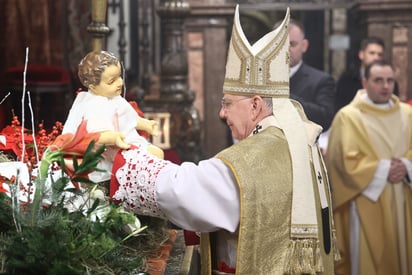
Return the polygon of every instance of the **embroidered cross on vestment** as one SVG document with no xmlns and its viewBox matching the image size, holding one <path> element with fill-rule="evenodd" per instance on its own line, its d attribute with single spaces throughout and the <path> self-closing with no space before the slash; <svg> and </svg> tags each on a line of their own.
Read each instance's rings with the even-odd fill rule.
<svg viewBox="0 0 412 275">
<path fill-rule="evenodd" d="M 256 125 L 256 127 L 254 131 L 253 130 L 253 135 L 257 134 L 258 133 L 260 132 L 258 131 L 262 129 L 262 126 L 260 125 Z"/>
</svg>

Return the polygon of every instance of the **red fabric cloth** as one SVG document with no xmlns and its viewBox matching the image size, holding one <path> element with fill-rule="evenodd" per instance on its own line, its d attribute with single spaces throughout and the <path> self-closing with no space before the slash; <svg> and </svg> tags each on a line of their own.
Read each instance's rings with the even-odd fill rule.
<svg viewBox="0 0 412 275">
<path fill-rule="evenodd" d="M 200 244 L 200 239 L 196 232 L 185 230 L 184 231 L 184 235 L 185 245 L 187 246 L 192 245 L 196 245 Z"/>
<path fill-rule="evenodd" d="M 128 101 L 129 103 L 137 113 L 140 117 L 144 117 L 144 113 L 143 112 L 139 107 L 137 103 L 138 102 L 132 101 Z M 147 140 L 149 139 L 149 135 L 146 131 L 138 130 L 139 135 L 140 135 L 147 139 Z"/>
<path fill-rule="evenodd" d="M 27 84 L 69 84 L 70 78 L 68 71 L 64 68 L 60 66 L 53 65 L 37 64 L 27 64 L 26 79 Z M 4 77 L 6 83 L 11 84 L 22 84 L 23 78 L 24 66 L 16 66 L 10 68 L 6 70 Z"/>
<path fill-rule="evenodd" d="M 116 171 L 125 164 L 125 161 L 122 155 L 121 154 L 122 150 L 118 150 L 118 151 L 115 156 L 113 163 L 111 177 L 110 181 L 109 194 L 110 198 L 112 198 L 118 189 L 119 188 L 119 184 L 116 177 Z M 113 202 L 118 203 L 118 201 L 113 200 Z M 131 145 L 131 149 L 136 147 L 132 146 Z"/>
<path fill-rule="evenodd" d="M 164 150 L 164 159 L 172 162 L 179 165 L 180 164 L 182 163 L 181 159 L 176 150 L 172 149 L 167 149 L 169 150 Z"/>
<path fill-rule="evenodd" d="M 236 269 L 234 268 L 232 268 L 225 263 L 224 262 L 220 262 L 218 266 L 218 270 L 221 272 L 229 273 L 233 273 L 233 275 L 236 271 Z"/>
</svg>

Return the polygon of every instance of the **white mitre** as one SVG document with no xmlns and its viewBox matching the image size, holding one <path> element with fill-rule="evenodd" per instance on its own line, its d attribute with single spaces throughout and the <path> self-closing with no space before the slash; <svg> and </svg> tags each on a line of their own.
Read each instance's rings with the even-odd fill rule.
<svg viewBox="0 0 412 275">
<path fill-rule="evenodd" d="M 289 8 L 281 25 L 275 30 L 267 34 L 261 38 L 252 46 L 245 36 L 240 24 L 238 6 L 236 8 L 231 40 L 230 42 L 226 66 L 226 72 L 223 90 L 224 93 L 239 95 L 257 95 L 273 97 L 289 98 L 289 32 L 288 28 L 289 20 Z"/>
</svg>

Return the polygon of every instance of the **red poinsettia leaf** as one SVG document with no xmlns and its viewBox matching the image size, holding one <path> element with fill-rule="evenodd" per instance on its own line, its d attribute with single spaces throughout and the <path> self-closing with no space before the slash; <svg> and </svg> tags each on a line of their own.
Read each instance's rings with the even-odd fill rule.
<svg viewBox="0 0 412 275">
<path fill-rule="evenodd" d="M 140 117 L 143 117 L 144 115 L 143 111 L 138 107 L 138 105 L 136 101 L 128 101 L 129 105 L 130 104 Z"/>
</svg>

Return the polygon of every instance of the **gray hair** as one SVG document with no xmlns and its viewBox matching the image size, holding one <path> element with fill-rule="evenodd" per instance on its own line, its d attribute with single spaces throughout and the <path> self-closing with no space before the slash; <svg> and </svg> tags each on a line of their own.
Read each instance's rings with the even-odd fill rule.
<svg viewBox="0 0 412 275">
<path fill-rule="evenodd" d="M 273 113 L 273 106 L 272 97 L 262 97 L 263 100 L 265 104 L 265 107 L 269 110 L 270 110 L 271 113 Z"/>
</svg>

